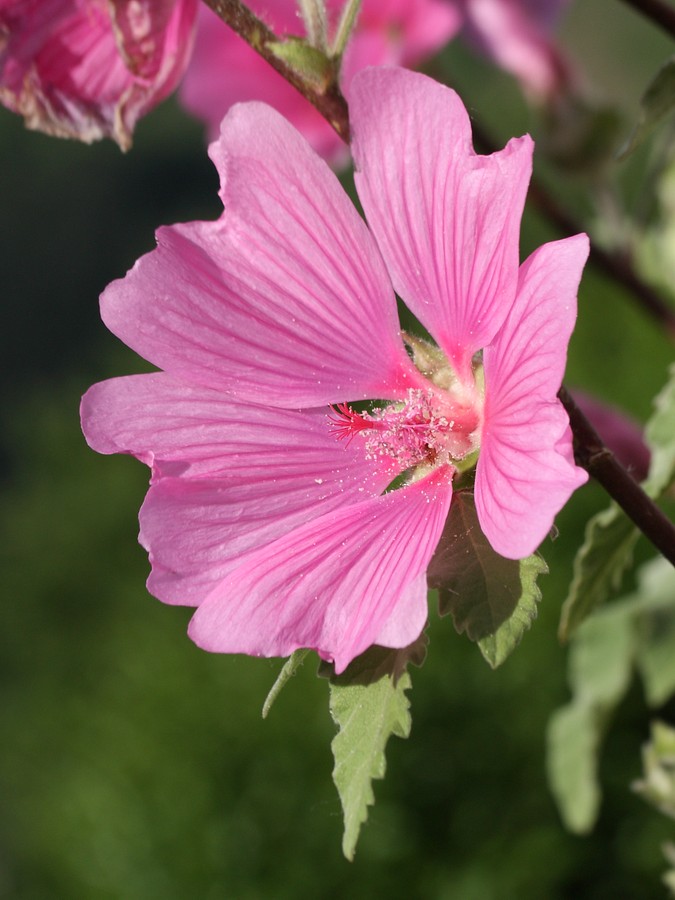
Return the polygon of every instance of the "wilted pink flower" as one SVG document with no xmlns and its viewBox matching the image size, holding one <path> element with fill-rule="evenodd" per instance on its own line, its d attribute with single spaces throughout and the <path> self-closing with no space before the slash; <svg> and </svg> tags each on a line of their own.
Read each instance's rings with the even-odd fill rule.
<svg viewBox="0 0 675 900">
<path fill-rule="evenodd" d="M 232 108 L 210 153 L 221 175 L 222 218 L 159 229 L 158 246 L 102 295 L 102 315 L 110 330 L 163 371 L 106 381 L 91 388 L 83 400 L 83 428 L 92 447 L 103 453 L 130 452 L 152 467 L 152 483 L 141 513 L 141 538 L 153 565 L 148 588 L 165 602 L 199 606 L 189 627 L 192 638 L 207 650 L 273 656 L 310 646 L 340 670 L 372 643 L 401 648 L 417 638 L 426 620 L 426 569 L 443 530 L 457 470 L 471 467 L 479 451 L 475 487 L 480 524 L 497 552 L 516 559 L 530 554 L 547 534 L 556 513 L 587 475 L 573 464 L 568 418 L 556 398 L 576 310 L 576 290 L 589 245 L 584 235 L 545 245 L 518 267 L 518 231 L 531 166 L 532 140 L 513 139 L 503 151 L 482 158 L 472 151 L 469 118 L 455 92 L 411 71 L 385 68 L 364 70 L 353 79 L 351 112 L 357 187 L 371 229 L 365 225 L 328 167 L 280 115 L 262 103 L 240 104 Z M 400 333 L 394 289 L 436 340 L 438 347 Z"/>
<path fill-rule="evenodd" d="M 344 152 L 344 147 L 333 129 L 308 101 L 209 9 L 205 6 L 200 10 L 194 56 L 180 90 L 181 101 L 188 110 L 206 123 L 210 139 L 217 138 L 222 117 L 235 102 L 261 99 L 280 111 L 310 142 L 316 151 L 327 158 L 338 159 Z M 395 64 L 413 66 L 441 48 L 456 32 L 460 22 L 458 9 L 444 0 L 364 0 L 357 25 L 348 46 L 342 68 L 341 84 L 348 97 L 349 84 L 355 72 L 368 65 Z M 288 0 L 254 0 L 248 4 L 279 36 L 294 35 L 304 36 L 304 27 L 295 3 Z M 344 4 L 344 0 L 327 0 L 328 12 L 336 19 Z"/>
<path fill-rule="evenodd" d="M 464 33 L 468 40 L 489 56 L 501 67 L 515 76 L 527 92 L 540 99 L 548 98 L 559 91 L 571 78 L 570 67 L 551 37 L 551 33 L 562 8 L 567 5 L 568 0 L 457 0 L 464 14 Z"/>
<path fill-rule="evenodd" d="M 113 137 L 122 148 L 128 148 L 136 121 L 176 87 L 189 58 L 198 0 L 0 0 L 0 101 L 11 110 L 24 116 L 27 126 L 59 137 L 72 137 L 89 142 L 105 137 Z"/>
</svg>

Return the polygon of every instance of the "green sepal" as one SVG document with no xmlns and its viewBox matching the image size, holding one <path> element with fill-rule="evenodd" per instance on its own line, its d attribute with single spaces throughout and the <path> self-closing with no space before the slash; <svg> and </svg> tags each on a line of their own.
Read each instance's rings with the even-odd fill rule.
<svg viewBox="0 0 675 900">
<path fill-rule="evenodd" d="M 545 562 L 538 554 L 522 560 L 505 559 L 493 550 L 479 525 L 473 494 L 463 491 L 455 493 L 439 547 L 429 569 L 429 585 L 438 588 L 440 616 L 451 615 L 456 630 L 476 642 L 486 661 L 494 668 L 502 664 L 516 647 L 536 616 L 541 593 L 536 577 L 549 571 Z"/>
<path fill-rule="evenodd" d="M 287 65 L 306 82 L 312 86 L 318 93 L 325 93 L 336 80 L 336 63 L 320 50 L 310 45 L 303 39 L 291 36 L 282 41 L 268 43 L 267 46 L 275 56 Z"/>
</svg>

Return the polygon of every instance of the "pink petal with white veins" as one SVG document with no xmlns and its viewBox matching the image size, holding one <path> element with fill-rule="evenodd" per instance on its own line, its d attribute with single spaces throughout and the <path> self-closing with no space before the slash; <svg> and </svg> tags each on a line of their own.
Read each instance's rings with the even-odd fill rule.
<svg viewBox="0 0 675 900">
<path fill-rule="evenodd" d="M 421 379 L 403 349 L 393 291 L 374 240 L 330 169 L 280 115 L 265 105 L 252 103 L 235 106 L 223 122 L 221 139 L 209 149 L 221 175 L 224 212 L 219 221 L 175 226 L 158 231 L 158 248 L 138 261 L 125 279 L 112 283 L 102 296 L 102 315 L 108 327 L 131 347 L 164 370 L 191 383 L 214 388 L 240 400 L 290 407 L 309 406 L 363 398 L 394 398 Z"/>
<path fill-rule="evenodd" d="M 428 614 L 428 606 L 427 602 L 428 590 L 426 572 L 422 572 L 418 577 L 405 588 L 397 604 L 381 630 L 372 642 L 380 646 L 395 648 L 401 648 L 413 643 L 420 635 L 426 623 Z"/>
<path fill-rule="evenodd" d="M 350 88 L 350 106 L 357 188 L 371 229 L 385 258 L 396 291 L 438 342 L 462 378 L 469 381 L 471 356 L 494 338 L 514 298 L 518 274 L 518 240 L 522 210 L 531 171 L 532 141 L 528 136 L 510 141 L 504 150 L 488 156 L 477 156 L 472 149 L 470 123 L 462 102 L 453 91 L 420 74 L 397 69 L 369 69 L 355 75 Z"/>
<path fill-rule="evenodd" d="M 481 450 L 476 473 L 476 504 L 481 527 L 495 550 L 506 557 L 517 559 L 531 554 L 550 530 L 555 516 L 575 489 L 587 480 L 588 474 L 574 464 L 568 416 L 556 396 L 562 380 L 568 343 L 576 317 L 576 296 L 582 270 L 588 254 L 588 239 L 584 234 L 547 244 L 533 253 L 521 268 L 518 296 L 501 331 L 484 353 L 486 395 Z"/>
<path fill-rule="evenodd" d="M 262 656 L 284 656 L 303 646 L 315 649 L 325 658 L 333 660 L 338 673 L 378 638 L 400 603 L 411 585 L 424 572 L 439 539 L 449 507 L 452 490 L 447 471 L 439 470 L 424 480 L 403 489 L 332 512 L 296 530 L 252 557 L 222 582 L 199 608 L 190 623 L 189 634 L 201 648 L 215 652 L 238 652 Z M 409 643 L 409 632 L 401 634 L 403 645 Z M 423 619 L 415 614 L 415 625 Z"/>
<path fill-rule="evenodd" d="M 383 466 L 381 460 L 367 461 L 360 440 L 349 443 L 337 440 L 331 425 L 329 408 L 295 411 L 233 402 L 217 391 L 185 385 L 162 372 L 111 379 L 92 386 L 82 400 L 82 427 L 90 446 L 100 453 L 130 453 L 152 467 L 156 476 L 172 475 L 191 478 L 217 475 L 283 478 L 287 475 L 301 476 L 326 486 L 335 473 L 350 484 L 367 482 L 371 473 L 377 472 L 375 493 L 379 493 L 398 472 Z"/>
<path fill-rule="evenodd" d="M 251 471 L 247 472 L 242 460 L 237 462 L 232 477 L 162 478 L 151 487 L 141 510 L 141 543 L 148 550 L 153 569 L 147 588 L 163 602 L 197 606 L 227 574 L 242 564 L 251 553 L 325 514 L 379 495 L 392 478 L 363 459 L 359 461 L 337 441 L 333 453 L 322 458 L 320 438 L 309 451 L 290 444 L 299 432 L 287 427 L 279 430 L 276 446 L 253 442 Z"/>
</svg>

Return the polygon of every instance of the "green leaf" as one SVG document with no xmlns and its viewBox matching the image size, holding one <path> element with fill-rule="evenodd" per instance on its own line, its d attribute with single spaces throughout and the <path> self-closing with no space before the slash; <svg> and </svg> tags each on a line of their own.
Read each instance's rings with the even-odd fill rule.
<svg viewBox="0 0 675 900">
<path fill-rule="evenodd" d="M 305 658 L 310 651 L 307 649 L 299 649 L 294 652 L 285 662 L 263 705 L 262 713 L 262 717 L 266 718 L 274 702 L 284 686 L 304 661 Z"/>
<path fill-rule="evenodd" d="M 547 772 L 549 784 L 565 826 L 574 833 L 583 834 L 590 831 L 597 817 L 601 798 L 597 775 L 597 757 L 601 733 L 600 723 L 596 720 L 596 712 L 591 708 L 583 705 L 571 704 L 556 711 L 550 719 L 547 734 Z"/>
<path fill-rule="evenodd" d="M 643 780 L 633 783 L 633 789 L 646 800 L 667 816 L 675 818 L 675 729 L 657 720 L 652 725 L 651 741 L 643 747 Z"/>
<path fill-rule="evenodd" d="M 537 554 L 521 561 L 506 559 L 495 552 L 480 528 L 472 493 L 459 491 L 454 497 L 438 550 L 429 569 L 429 585 L 439 589 L 439 612 L 441 616 L 451 615 L 456 629 L 477 643 L 485 659 L 494 668 L 502 664 L 517 645 L 535 617 L 541 593 L 536 583 L 537 576 L 548 571 L 546 564 Z"/>
<path fill-rule="evenodd" d="M 641 106 L 635 126 L 627 140 L 617 153 L 617 159 L 624 159 L 633 152 L 665 117 L 675 109 L 675 57 L 671 57 L 660 69 L 647 88 L 641 100 Z"/>
<path fill-rule="evenodd" d="M 627 602 L 606 609 L 595 615 L 580 627 L 571 645 L 569 668 L 570 682 L 573 693 L 573 701 L 555 712 L 550 721 L 547 738 L 547 768 L 550 786 L 565 825 L 574 833 L 586 833 L 594 826 L 602 794 L 597 780 L 598 758 L 604 735 L 612 713 L 627 691 L 630 683 L 634 651 L 632 624 L 632 603 Z"/>
<path fill-rule="evenodd" d="M 646 426 L 645 439 L 651 451 L 651 458 L 649 474 L 643 486 L 652 498 L 658 498 L 671 484 L 675 475 L 675 364 L 669 369 L 669 380 L 654 401 L 655 410 Z"/>
<path fill-rule="evenodd" d="M 659 706 L 675 695 L 675 569 L 660 556 L 641 567 L 639 578 L 640 589 L 635 603 L 636 661 L 645 689 L 647 700 L 650 706 Z"/>
<path fill-rule="evenodd" d="M 577 554 L 574 564 L 574 572 L 568 595 L 563 605 L 559 633 L 561 640 L 566 641 L 595 607 L 602 603 L 620 588 L 623 575 L 632 563 L 633 550 L 639 536 L 638 530 L 617 505 L 613 505 L 592 517 L 587 524 L 584 542 Z"/>
<path fill-rule="evenodd" d="M 397 665 L 386 659 L 386 648 L 374 647 L 355 660 L 341 675 L 332 677 L 330 688 L 330 709 L 332 717 L 339 730 L 331 745 L 335 763 L 332 776 L 342 803 L 344 819 L 343 853 L 349 861 L 353 859 L 360 828 L 367 818 L 369 806 L 375 803 L 371 780 L 384 778 L 386 766 L 384 751 L 391 734 L 404 738 L 408 737 L 411 727 L 409 703 L 405 693 L 411 686 L 410 675 L 403 671 L 396 681 L 386 672 Z"/>
</svg>

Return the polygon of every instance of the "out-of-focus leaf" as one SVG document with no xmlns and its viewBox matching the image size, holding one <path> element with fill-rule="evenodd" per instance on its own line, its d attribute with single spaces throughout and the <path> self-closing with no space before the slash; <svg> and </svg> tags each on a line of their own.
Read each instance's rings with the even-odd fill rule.
<svg viewBox="0 0 675 900">
<path fill-rule="evenodd" d="M 565 825 L 574 833 L 586 833 L 594 826 L 602 794 L 597 777 L 598 757 L 603 737 L 613 710 L 623 697 L 629 687 L 634 651 L 630 603 L 626 603 L 601 611 L 584 623 L 578 631 L 571 646 L 569 672 L 573 701 L 555 712 L 550 721 L 547 739 L 547 767 L 550 786 Z"/>
<path fill-rule="evenodd" d="M 574 572 L 568 595 L 563 605 L 559 633 L 561 640 L 567 640 L 595 607 L 602 603 L 620 588 L 623 575 L 632 563 L 632 553 L 640 532 L 617 505 L 613 504 L 593 517 L 587 523 L 584 542 L 577 554 L 574 564 Z"/>
<path fill-rule="evenodd" d="M 669 370 L 669 380 L 654 401 L 655 410 L 645 427 L 645 439 L 651 451 L 651 462 L 648 476 L 643 486 L 652 498 L 657 498 L 670 486 L 675 476 L 675 364 Z"/>
<path fill-rule="evenodd" d="M 429 585 L 439 589 L 439 611 L 441 616 L 451 615 L 456 629 L 477 643 L 484 657 L 493 668 L 499 665 L 508 657 L 536 616 L 536 604 L 542 595 L 536 583 L 537 576 L 548 571 L 546 563 L 536 555 L 520 561 L 506 559 L 495 552 L 480 528 L 473 496 L 466 491 L 455 495 L 442 537 L 429 569 Z"/>
<path fill-rule="evenodd" d="M 557 710 L 550 719 L 547 735 L 547 772 L 550 787 L 565 825 L 572 832 L 581 834 L 589 832 L 597 817 L 601 796 L 597 778 L 597 759 L 601 730 L 595 711 L 592 707 L 573 703 Z"/>
<path fill-rule="evenodd" d="M 623 160 L 632 153 L 664 118 L 675 109 L 675 57 L 671 57 L 659 70 L 647 88 L 641 100 L 641 105 L 637 120 L 631 133 L 627 140 L 617 153 L 617 158 Z"/>
<path fill-rule="evenodd" d="M 634 619 L 636 635 L 636 663 L 642 678 L 648 703 L 652 706 L 659 706 L 675 694 L 675 570 L 664 558 L 658 557 L 641 568 L 639 581 L 640 587 L 636 604 L 636 611 Z"/>
<path fill-rule="evenodd" d="M 330 688 L 330 712 L 339 730 L 331 745 L 335 763 L 332 776 L 342 803 L 344 821 L 343 852 L 349 861 L 353 858 L 361 826 L 367 819 L 368 807 L 374 803 L 372 780 L 384 778 L 386 766 L 384 751 L 390 736 L 408 737 L 411 727 L 410 704 L 405 692 L 411 687 L 410 675 L 404 671 L 396 681 L 383 670 L 383 648 L 375 647 L 363 654 L 340 675 L 332 677 Z M 385 668 L 391 665 L 390 659 Z"/>
<path fill-rule="evenodd" d="M 299 649 L 294 652 L 285 662 L 274 684 L 268 694 L 263 705 L 262 713 L 262 717 L 266 718 L 274 702 L 284 686 L 304 661 L 305 658 L 310 651 L 307 649 Z"/>
<path fill-rule="evenodd" d="M 633 789 L 663 813 L 671 818 L 675 818 L 675 729 L 662 722 L 657 721 L 652 724 L 651 739 L 643 748 L 643 779 L 633 784 Z"/>
</svg>

